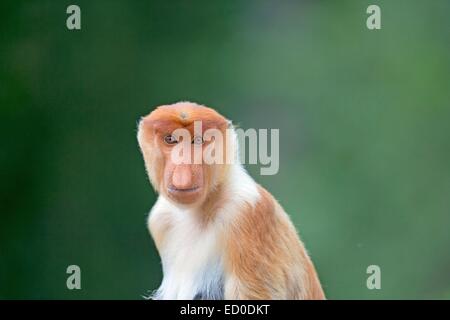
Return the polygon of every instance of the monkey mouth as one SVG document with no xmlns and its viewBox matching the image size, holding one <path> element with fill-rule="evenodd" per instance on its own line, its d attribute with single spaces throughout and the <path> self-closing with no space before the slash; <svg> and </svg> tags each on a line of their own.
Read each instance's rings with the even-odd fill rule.
<svg viewBox="0 0 450 320">
<path fill-rule="evenodd" d="M 171 186 L 169 186 L 168 191 L 172 193 L 190 193 L 198 191 L 200 188 L 201 187 L 196 187 L 181 189 Z"/>
</svg>

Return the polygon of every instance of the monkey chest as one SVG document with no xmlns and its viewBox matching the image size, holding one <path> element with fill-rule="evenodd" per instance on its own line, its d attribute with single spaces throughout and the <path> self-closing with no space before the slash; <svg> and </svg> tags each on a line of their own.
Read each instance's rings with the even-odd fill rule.
<svg viewBox="0 0 450 320">
<path fill-rule="evenodd" d="M 182 228 L 174 228 L 166 240 L 165 245 L 161 251 L 161 255 L 164 275 L 160 290 L 163 299 L 223 299 L 224 277 L 223 271 L 222 254 L 223 251 L 218 240 L 218 236 L 214 229 L 201 231 L 180 226 Z"/>
</svg>

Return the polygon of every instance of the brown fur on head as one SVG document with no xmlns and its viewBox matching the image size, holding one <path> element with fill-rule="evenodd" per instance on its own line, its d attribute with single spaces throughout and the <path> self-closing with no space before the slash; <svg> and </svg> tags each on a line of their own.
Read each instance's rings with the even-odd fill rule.
<svg viewBox="0 0 450 320">
<path fill-rule="evenodd" d="M 219 129 L 225 138 L 229 121 L 211 108 L 188 102 L 181 102 L 170 105 L 164 105 L 157 108 L 148 115 L 142 118 L 139 124 L 138 139 L 150 180 L 156 191 L 164 195 L 174 202 L 182 204 L 202 204 L 210 191 L 214 188 L 213 182 L 217 185 L 223 177 L 224 166 L 219 164 L 189 163 L 174 163 L 172 156 L 173 148 L 183 140 L 172 143 L 175 138 L 171 137 L 177 129 L 187 129 L 192 138 L 196 138 L 194 130 L 194 122 L 201 121 L 202 129 L 201 135 L 208 129 Z M 206 141 L 200 145 L 192 144 L 191 151 L 194 154 L 194 148 L 198 147 L 202 150 L 212 142 Z"/>
</svg>

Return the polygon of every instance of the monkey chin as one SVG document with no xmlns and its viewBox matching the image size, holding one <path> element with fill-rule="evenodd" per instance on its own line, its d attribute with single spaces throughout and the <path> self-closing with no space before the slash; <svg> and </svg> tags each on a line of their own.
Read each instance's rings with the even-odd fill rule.
<svg viewBox="0 0 450 320">
<path fill-rule="evenodd" d="M 195 187 L 184 189 L 178 189 L 174 187 L 170 186 L 167 189 L 167 195 L 169 199 L 178 204 L 189 206 L 201 203 L 204 197 L 203 192 L 203 188 L 198 186 L 199 187 Z"/>
</svg>

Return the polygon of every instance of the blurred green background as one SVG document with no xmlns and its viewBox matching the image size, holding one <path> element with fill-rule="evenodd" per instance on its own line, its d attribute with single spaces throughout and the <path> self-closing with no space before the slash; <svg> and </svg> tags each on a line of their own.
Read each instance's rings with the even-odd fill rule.
<svg viewBox="0 0 450 320">
<path fill-rule="evenodd" d="M 159 285 L 162 276 L 159 258 L 144 223 L 156 196 L 149 185 L 135 137 L 137 120 L 158 105 L 186 99 L 212 106 L 244 128 L 280 128 L 280 172 L 274 176 L 259 176 L 259 166 L 247 167 L 256 180 L 272 192 L 292 217 L 316 265 L 326 293 L 329 299 L 414 299 L 450 299 L 450 19 L 450 1 L 213 1 L 17 1 L 3 0 L 0 7 L 0 299 L 40 299 L 137 299 Z M 66 6 L 76 3 L 81 7 L 82 30 L 70 32 L 66 27 Z M 66 289 L 66 267 L 74 263 L 82 267 L 82 291 Z M 366 28 L 366 7 L 377 3 L 382 9 L 382 30 L 371 31 Z M 366 268 L 373 263 L 381 267 L 382 290 L 368 290 Z"/>
</svg>

